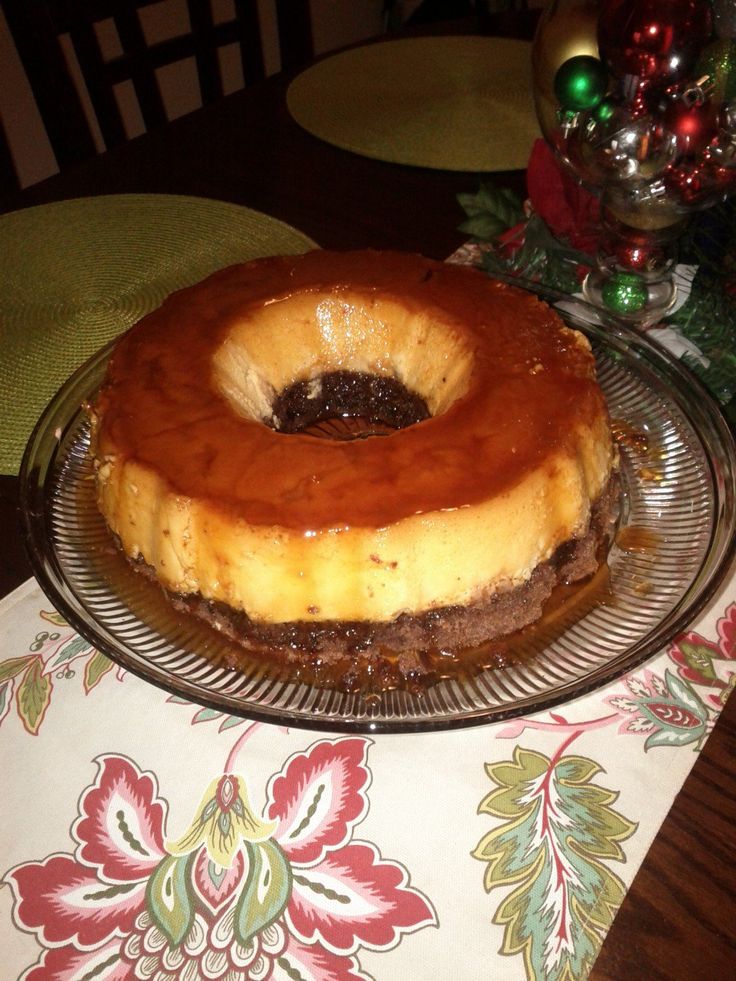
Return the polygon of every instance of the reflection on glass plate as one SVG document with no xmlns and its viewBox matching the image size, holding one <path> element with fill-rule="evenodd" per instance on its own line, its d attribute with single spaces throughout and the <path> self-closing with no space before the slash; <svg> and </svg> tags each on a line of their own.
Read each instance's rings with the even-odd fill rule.
<svg viewBox="0 0 736 981">
<path fill-rule="evenodd" d="M 252 660 L 236 671 L 224 665 L 228 642 L 207 626 L 174 612 L 157 587 L 132 571 L 115 551 L 95 505 L 84 401 L 94 394 L 104 374 L 110 348 L 97 354 L 65 384 L 46 410 L 28 444 L 21 473 L 22 505 L 32 564 L 40 583 L 54 605 L 93 645 L 129 670 L 175 694 L 226 712 L 287 724 L 335 730 L 386 731 L 434 730 L 488 722 L 544 708 L 586 692 L 627 671 L 664 646 L 679 631 L 690 625 L 725 576 L 734 550 L 736 468 L 733 438 L 712 400 L 693 377 L 646 338 L 620 326 L 590 327 L 566 312 L 565 318 L 590 336 L 621 451 L 624 500 L 617 542 L 610 553 L 606 586 L 589 591 L 589 602 L 560 607 L 546 626 L 522 633 L 519 656 L 506 657 L 500 665 L 439 681 L 421 693 L 402 690 L 367 695 L 311 685 L 286 674 L 284 669 Z"/>
</svg>

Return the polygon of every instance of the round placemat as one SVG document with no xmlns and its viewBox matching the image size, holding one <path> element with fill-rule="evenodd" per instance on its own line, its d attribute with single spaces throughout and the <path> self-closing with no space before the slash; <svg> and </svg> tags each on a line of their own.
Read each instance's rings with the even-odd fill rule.
<svg viewBox="0 0 736 981">
<path fill-rule="evenodd" d="M 248 208 L 209 199 L 169 195 L 117 195 L 69 200 L 10 213 L 0 218 L 0 330 L 0 401 L 3 417 L 0 429 L 0 472 L 16 473 L 29 435 L 41 412 L 65 379 L 100 347 L 159 304 L 172 291 L 192 284 L 225 265 L 266 255 L 297 253 L 316 246 L 311 239 L 288 225 Z"/>
<path fill-rule="evenodd" d="M 310 67 L 293 81 L 287 92 L 287 105 L 294 119 L 309 132 L 331 144 L 362 155 L 391 162 L 439 169 L 479 172 L 525 169 L 533 142 L 539 135 L 532 95 L 531 44 L 525 41 L 471 36 L 395 39 L 344 51 Z"/>
</svg>

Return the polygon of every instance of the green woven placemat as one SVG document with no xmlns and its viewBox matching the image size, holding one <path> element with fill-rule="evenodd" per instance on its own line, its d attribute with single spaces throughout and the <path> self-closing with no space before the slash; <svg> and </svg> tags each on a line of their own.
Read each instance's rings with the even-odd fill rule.
<svg viewBox="0 0 736 981">
<path fill-rule="evenodd" d="M 316 245 L 307 236 L 273 218 L 240 206 L 207 199 L 167 195 L 120 195 L 70 200 L 11 213 L 0 218 L 0 445 L 0 472 L 17 473 L 27 437 L 48 401 L 71 373 L 106 342 L 157 306 L 173 290 L 192 284 L 220 267 L 265 255 L 302 252 Z"/>
<path fill-rule="evenodd" d="M 530 42 L 496 38 L 464 36 L 415 38 L 389 41 L 348 50 L 319 62 L 294 79 L 287 93 L 287 104 L 294 119 L 315 136 L 351 152 L 391 162 L 440 169 L 483 172 L 526 168 L 533 140 L 539 136 L 532 95 L 531 46 Z"/>
</svg>

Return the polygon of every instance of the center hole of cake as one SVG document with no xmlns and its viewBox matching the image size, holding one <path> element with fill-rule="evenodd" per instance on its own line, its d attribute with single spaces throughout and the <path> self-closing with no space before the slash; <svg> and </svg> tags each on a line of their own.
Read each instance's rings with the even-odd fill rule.
<svg viewBox="0 0 736 981">
<path fill-rule="evenodd" d="M 361 439 L 389 434 L 429 418 L 430 413 L 424 399 L 393 377 L 352 371 L 333 371 L 308 380 L 293 383 L 279 393 L 272 407 L 275 428 L 284 433 L 301 433 L 339 440 Z"/>
</svg>

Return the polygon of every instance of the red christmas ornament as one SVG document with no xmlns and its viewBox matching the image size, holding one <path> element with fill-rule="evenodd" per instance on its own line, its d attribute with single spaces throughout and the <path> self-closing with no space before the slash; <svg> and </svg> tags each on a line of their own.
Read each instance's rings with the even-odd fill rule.
<svg viewBox="0 0 736 981">
<path fill-rule="evenodd" d="M 604 235 L 602 243 L 605 249 L 615 257 L 617 267 L 627 271 L 646 273 L 665 264 L 666 256 L 659 240 L 651 232 L 622 227 L 620 223 L 608 216 L 609 227 Z"/>
<path fill-rule="evenodd" d="M 658 84 L 668 85 L 686 76 L 694 64 L 700 49 L 711 35 L 712 11 L 709 0 L 603 0 L 598 23 L 598 44 L 601 57 L 613 75 L 620 80 L 629 75 L 644 85 Z"/>
<path fill-rule="evenodd" d="M 679 156 L 694 156 L 702 152 L 715 137 L 718 131 L 718 107 L 710 101 L 689 105 L 683 99 L 677 98 L 668 103 L 663 115 L 664 127 L 675 135 L 677 142 L 677 151 Z"/>
<path fill-rule="evenodd" d="M 652 246 L 644 242 L 638 243 L 623 241 L 616 246 L 614 253 L 617 264 L 625 269 L 640 272 L 646 272 L 663 261 L 662 250 Z"/>
<path fill-rule="evenodd" d="M 671 169 L 666 176 L 665 183 L 668 190 L 684 205 L 689 207 L 696 206 L 704 200 L 710 190 L 706 164 L 702 163 L 689 163 L 685 162 Z"/>
<path fill-rule="evenodd" d="M 704 167 L 713 183 L 717 188 L 725 194 L 732 193 L 736 186 L 736 165 L 727 166 L 723 164 L 719 158 L 712 153 L 712 148 L 708 148 L 704 154 Z"/>
</svg>

